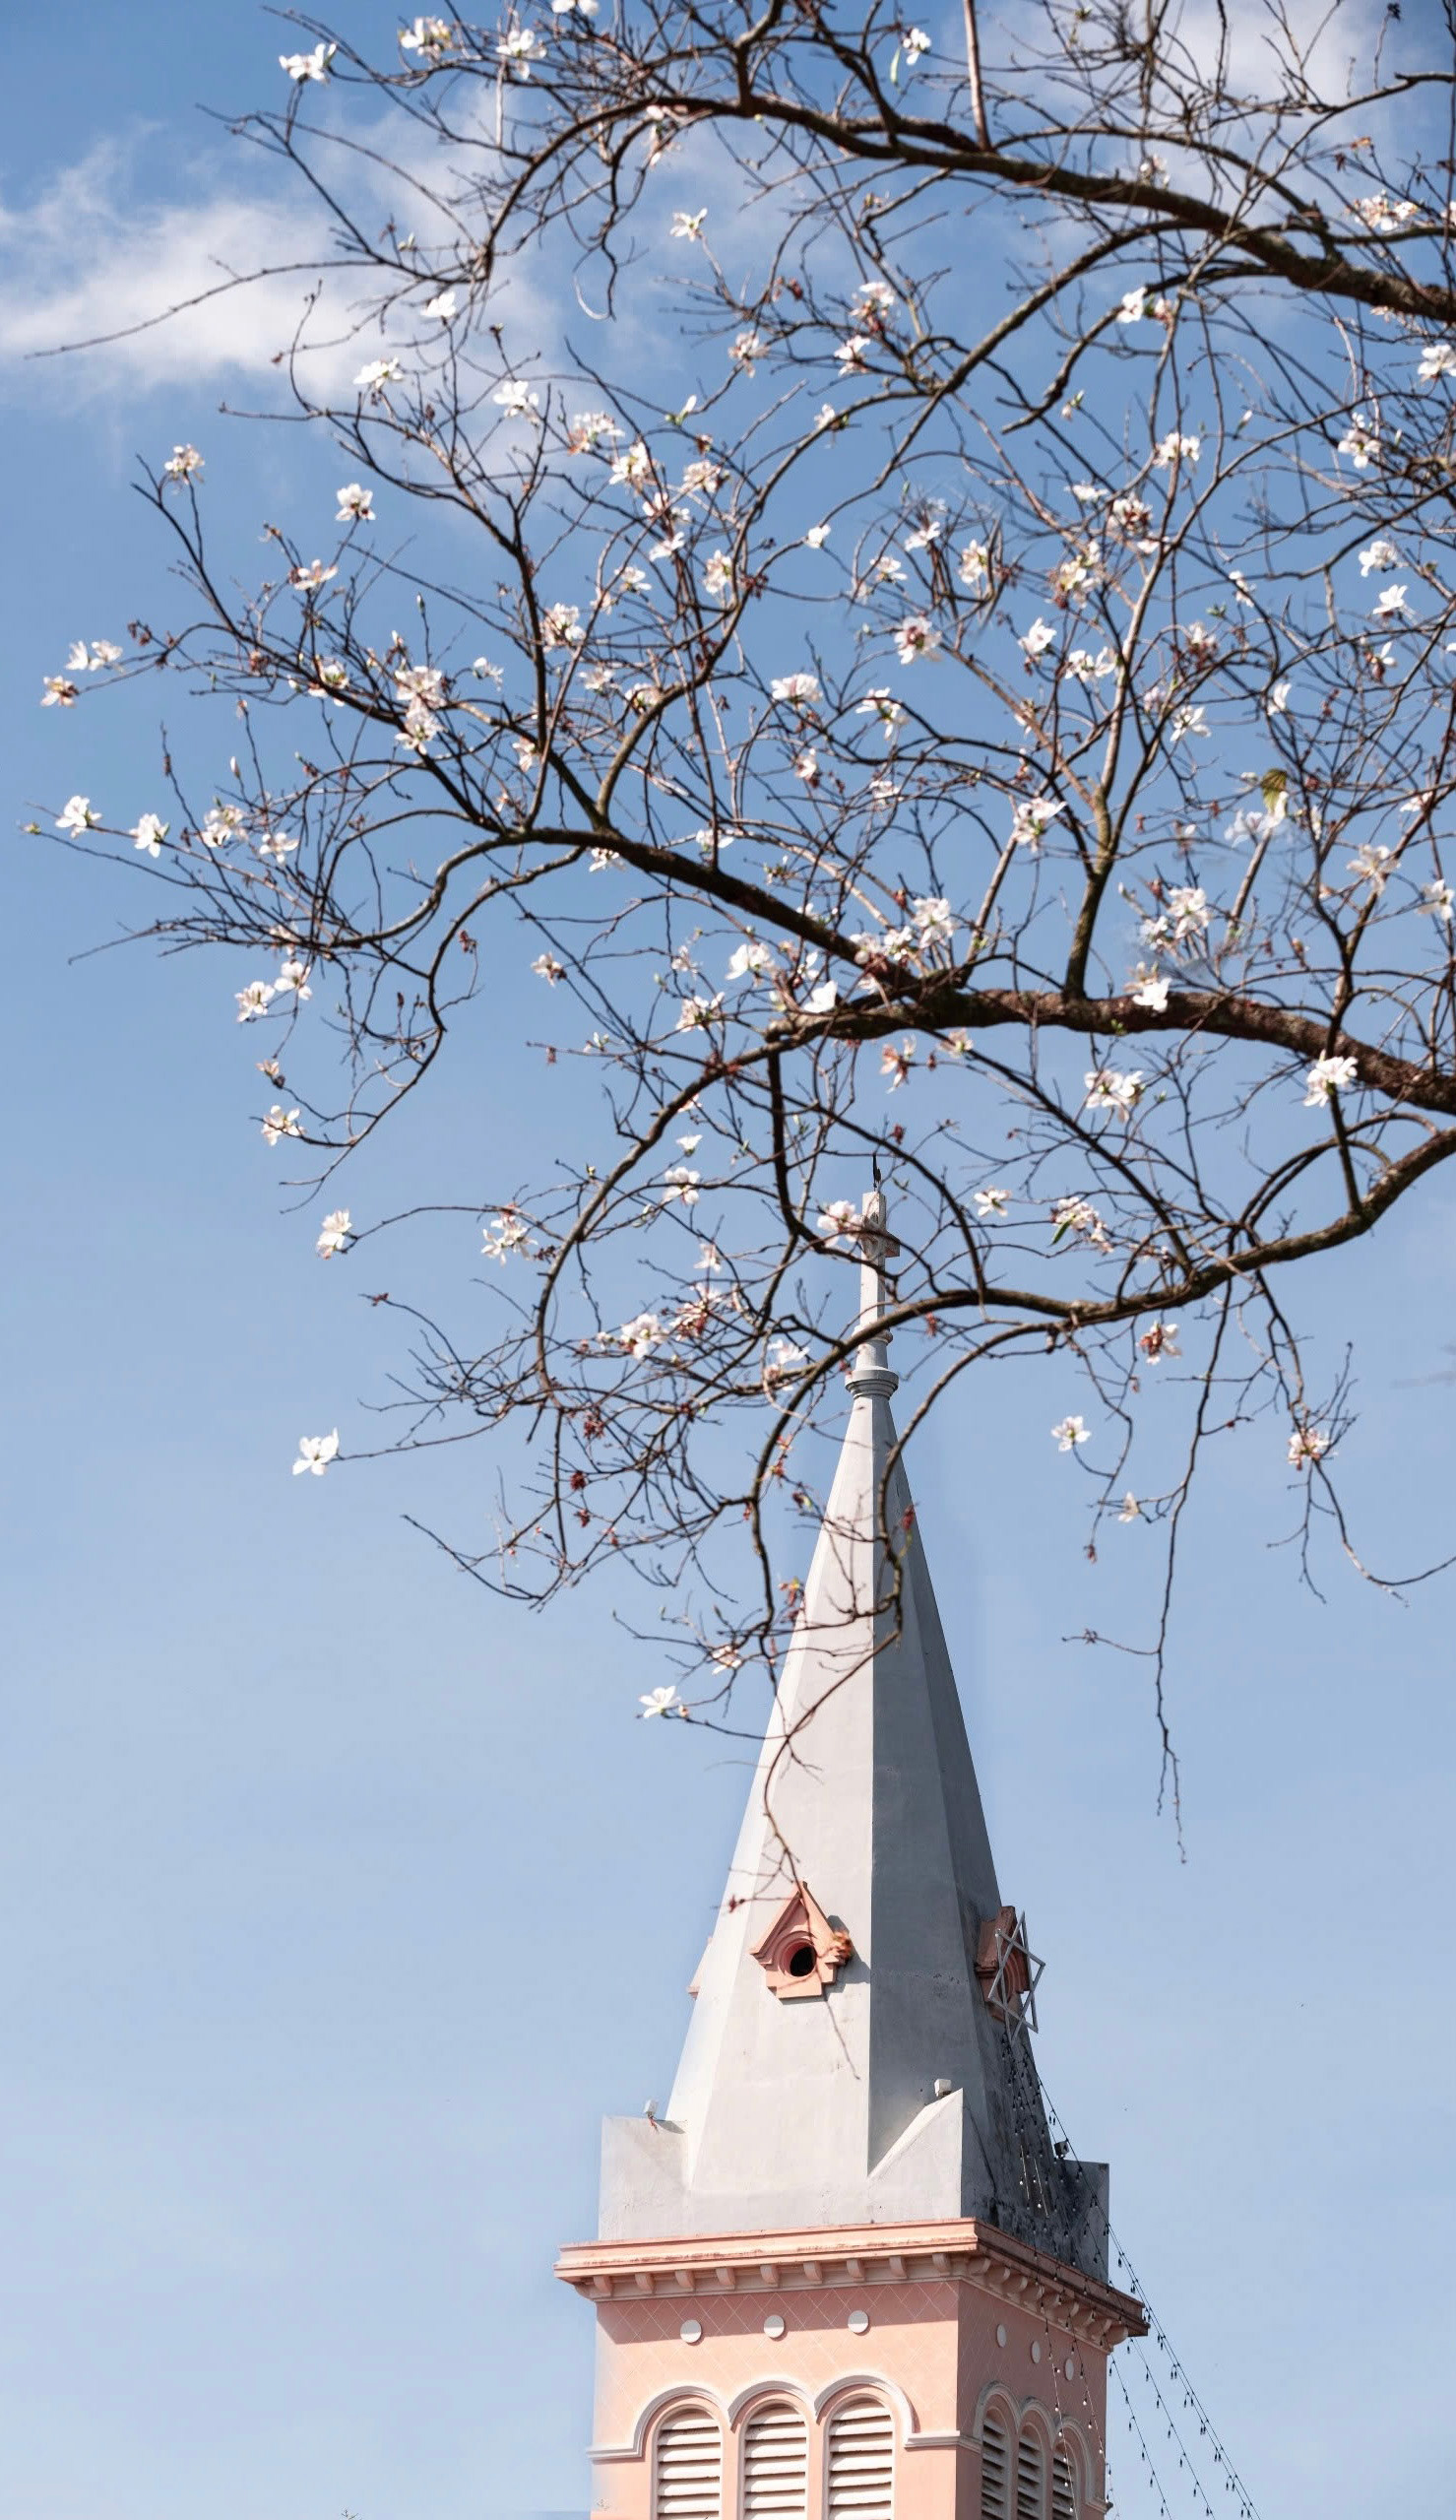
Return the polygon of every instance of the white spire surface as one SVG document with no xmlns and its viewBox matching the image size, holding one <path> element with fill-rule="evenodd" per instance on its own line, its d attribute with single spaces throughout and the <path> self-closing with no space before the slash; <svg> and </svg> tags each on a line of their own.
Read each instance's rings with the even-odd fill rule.
<svg viewBox="0 0 1456 2520">
<path fill-rule="evenodd" d="M 983 1965 L 1003 1907 L 959 1700 L 890 1411 L 894 1376 L 881 1324 L 892 1240 L 878 1190 L 861 1216 L 861 1297 L 850 1422 L 713 1935 L 698 1974 L 693 2018 L 665 2120 L 609 2119 L 603 2134 L 602 2238 L 840 2227 L 983 2216 L 1095 2272 L 1089 2229 L 1101 2177 L 1058 2163 L 1049 2146 L 1026 2024 L 987 1999 Z"/>
</svg>

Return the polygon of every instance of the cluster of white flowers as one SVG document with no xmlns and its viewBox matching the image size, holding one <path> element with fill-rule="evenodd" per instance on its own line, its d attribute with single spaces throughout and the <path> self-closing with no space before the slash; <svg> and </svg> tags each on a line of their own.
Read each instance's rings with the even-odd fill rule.
<svg viewBox="0 0 1456 2520">
<path fill-rule="evenodd" d="M 1171 469 L 1182 462 L 1197 463 L 1201 449 L 1201 438 L 1196 434 L 1187 434 L 1174 431 L 1162 438 L 1155 448 L 1152 460 L 1156 469 Z"/>
<path fill-rule="evenodd" d="M 1386 234 L 1399 232 L 1422 216 L 1417 204 L 1407 199 L 1393 203 L 1383 191 L 1356 200 L 1355 210 L 1361 222 L 1375 233 Z"/>
<path fill-rule="evenodd" d="M 1210 926 L 1214 913 L 1201 886 L 1185 885 L 1169 888 L 1163 912 L 1142 922 L 1142 933 L 1146 942 L 1158 948 L 1178 948 L 1201 937 Z"/>
<path fill-rule="evenodd" d="M 162 465 L 163 478 L 170 481 L 188 481 L 200 475 L 204 467 L 204 458 L 194 445 L 186 443 L 174 446 L 171 456 Z"/>
<path fill-rule="evenodd" d="M 584 412 L 573 416 L 567 432 L 567 450 L 572 453 L 590 453 L 623 435 L 621 427 L 606 414 L 600 412 Z"/>
<path fill-rule="evenodd" d="M 1061 667 L 1061 678 L 1088 685 L 1115 672 L 1119 660 L 1110 646 L 1104 646 L 1095 653 L 1079 646 L 1070 651 Z"/>
</svg>

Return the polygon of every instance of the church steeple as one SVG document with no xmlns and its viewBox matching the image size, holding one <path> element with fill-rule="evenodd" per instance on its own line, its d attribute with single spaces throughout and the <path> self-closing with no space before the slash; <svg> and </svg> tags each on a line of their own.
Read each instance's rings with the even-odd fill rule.
<svg viewBox="0 0 1456 2520">
<path fill-rule="evenodd" d="M 603 2158 L 601 2236 L 982 2216 L 1082 2264 L 1096 2242 L 1087 2169 L 1070 2178 L 1049 2145 L 1028 2035 L 1019 1921 L 1002 1901 L 953 1673 L 890 1410 L 896 1378 L 881 1325 L 886 1263 L 895 1251 L 878 1190 L 861 1214 L 861 1308 L 852 1371 L 850 1423 L 712 1938 L 698 1971 L 693 2018 L 665 2120 L 609 2122 Z M 796 1940 L 801 1978 L 774 1985 L 775 1933 Z M 827 1928 L 847 1954 L 828 1966 L 818 1952 Z"/>
<path fill-rule="evenodd" d="M 1060 2159 L 1049 2141 L 1029 2035 L 1035 1970 L 1020 1916 L 1001 1897 L 962 1712 L 896 1434 L 884 1308 L 893 1241 L 878 1189 L 857 1220 L 862 1292 L 850 1373 L 851 1417 L 712 1937 L 694 1983 L 694 2014 L 665 2114 L 605 2123 L 600 2239 L 564 2251 L 557 2272 L 599 2304 L 598 2506 L 624 2520 L 712 2520 L 770 2509 L 782 2520 L 1077 2520 L 1101 2507 L 1107 2352 L 1143 2323 L 1137 2305 L 1106 2284 L 1106 2171 Z M 755 2502 L 760 2459 L 779 2498 Z"/>
</svg>

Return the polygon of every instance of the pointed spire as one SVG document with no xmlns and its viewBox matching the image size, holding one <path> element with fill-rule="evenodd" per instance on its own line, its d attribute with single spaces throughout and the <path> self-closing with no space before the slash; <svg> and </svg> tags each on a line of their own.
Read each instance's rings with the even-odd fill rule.
<svg viewBox="0 0 1456 2520">
<path fill-rule="evenodd" d="M 849 1425 L 716 1925 L 695 1981 L 695 2010 L 665 2120 L 608 2120 L 603 2151 L 602 2238 L 855 2226 L 982 2216 L 1095 2272 L 1085 2166 L 1070 2181 L 1049 2143 L 1020 1992 L 1028 1973 L 1016 1915 L 1002 1902 L 954 1678 L 889 1407 L 896 1385 L 883 1325 L 894 1240 L 877 1184 L 860 1212 L 861 1286 Z"/>
</svg>

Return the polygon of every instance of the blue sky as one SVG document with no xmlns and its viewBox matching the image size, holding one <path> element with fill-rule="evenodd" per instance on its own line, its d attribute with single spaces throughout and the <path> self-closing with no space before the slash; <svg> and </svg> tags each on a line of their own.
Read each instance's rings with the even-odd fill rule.
<svg viewBox="0 0 1456 2520">
<path fill-rule="evenodd" d="M 7 1137 L 7 1667 L 0 1711 L 0 2196 L 9 2279 L 0 2297 L 0 2520 L 481 2520 L 585 2509 L 591 2316 L 550 2278 L 553 2247 L 592 2230 L 598 2118 L 665 2095 L 747 1772 L 731 1744 L 633 1719 L 638 1691 L 662 1675 L 593 1594 L 536 1620 L 467 1584 L 402 1517 L 465 1524 L 489 1513 L 492 1466 L 481 1449 L 295 1482 L 286 1468 L 300 1431 L 359 1420 L 390 1371 L 392 1331 L 346 1271 L 322 1268 L 256 1132 L 252 1038 L 230 1022 L 229 974 L 106 946 L 134 908 L 128 885 L 21 838 L 18 826 L 78 789 L 142 808 L 158 754 L 151 695 L 76 714 L 34 705 L 70 641 L 165 609 L 161 553 L 127 484 L 135 454 L 204 444 L 242 522 L 286 492 L 294 444 L 220 420 L 274 345 L 272 307 L 71 366 L 22 360 L 50 323 L 130 304 L 246 235 L 286 233 L 278 202 L 195 109 L 275 95 L 279 27 L 254 8 L 77 4 L 57 66 L 55 29 L 33 14 L 11 29 L 1 238 L 11 277 L 0 336 L 10 559 L 3 671 L 12 1057 Z M 1298 1585 L 1282 1441 L 1273 1430 L 1214 1465 L 1191 1534 L 1171 1680 L 1185 1783 L 1186 1862 L 1156 1805 L 1157 1748 L 1142 1665 L 1063 1641 L 1087 1628 L 1129 1631 L 1149 1600 L 1151 1536 L 1084 1564 L 1075 1495 L 1045 1430 L 1080 1395 L 1044 1366 L 967 1393 L 919 1444 L 912 1467 L 1004 1877 L 1048 1961 L 1039 2054 L 1049 2092 L 1082 2150 L 1112 2160 L 1114 2224 L 1265 2514 L 1300 2520 L 1438 2506 L 1447 2481 L 1451 1848 L 1450 1578 L 1394 1606 L 1329 1560 L 1323 1605 Z M 1373 1560 L 1404 1565 L 1456 1546 L 1450 1448 L 1454 1193 L 1435 1180 L 1381 1238 L 1305 1286 L 1327 1363 L 1357 1339 L 1361 1421 L 1344 1451 Z M 487 1134 L 509 1176 L 557 1119 L 536 1066 L 508 1060 L 446 1080 L 353 1193 L 396 1202 Z M 395 19 L 352 6 L 351 34 Z"/>
</svg>

